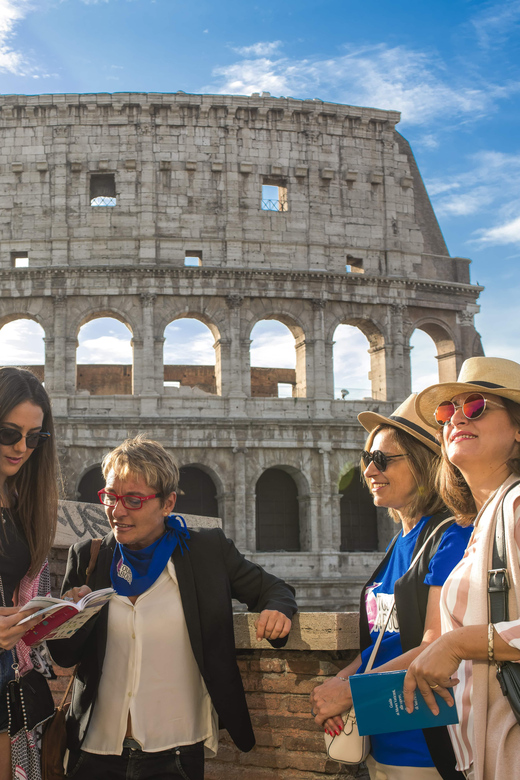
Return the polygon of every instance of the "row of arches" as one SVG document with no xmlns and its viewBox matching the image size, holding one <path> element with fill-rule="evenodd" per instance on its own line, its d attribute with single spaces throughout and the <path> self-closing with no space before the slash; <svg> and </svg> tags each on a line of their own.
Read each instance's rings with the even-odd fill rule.
<svg viewBox="0 0 520 780">
<path fill-rule="evenodd" d="M 257 480 L 255 488 L 256 552 L 300 552 L 303 548 L 303 532 L 300 505 L 302 498 L 302 487 L 290 472 L 283 468 L 272 467 L 265 470 Z M 340 491 L 341 551 L 357 552 L 378 550 L 377 513 L 370 495 L 361 478 L 359 468 L 353 468 L 347 483 Z M 218 489 L 211 475 L 197 465 L 187 465 L 180 468 L 179 493 L 175 510 L 180 513 L 216 517 L 220 516 Z M 105 486 L 100 466 L 96 465 L 90 468 L 80 479 L 77 490 L 78 501 L 98 503 L 97 491 Z"/>
<path fill-rule="evenodd" d="M 132 393 L 132 368 L 133 359 L 132 334 L 127 325 L 115 318 L 100 317 L 89 320 L 78 332 L 76 388 L 95 394 Z M 214 333 L 201 320 L 191 317 L 174 320 L 164 330 L 163 360 L 164 364 L 164 387 L 192 386 L 213 394 L 217 393 L 215 345 Z M 298 395 L 298 344 L 289 327 L 278 319 L 258 320 L 251 332 L 250 361 L 252 369 L 276 369 L 270 372 L 260 370 L 252 372 L 251 391 L 252 397 L 289 397 Z M 333 334 L 334 398 L 354 400 L 371 396 L 369 341 L 359 327 L 347 324 L 339 324 Z M 24 318 L 10 321 L 0 329 L 0 345 L 4 363 L 34 366 L 45 364 L 45 331 L 36 321 Z M 410 340 L 412 389 L 418 390 L 438 380 L 438 365 L 435 342 L 429 334 L 418 328 L 413 333 Z"/>
</svg>

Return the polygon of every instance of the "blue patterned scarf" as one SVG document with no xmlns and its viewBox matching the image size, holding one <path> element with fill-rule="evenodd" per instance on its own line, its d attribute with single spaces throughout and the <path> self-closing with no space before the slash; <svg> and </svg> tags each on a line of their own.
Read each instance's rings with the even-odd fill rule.
<svg viewBox="0 0 520 780">
<path fill-rule="evenodd" d="M 117 543 L 112 562 L 110 574 L 113 587 L 118 594 L 124 596 L 137 596 L 145 592 L 157 579 L 163 571 L 178 544 L 183 555 L 185 547 L 189 552 L 186 540 L 191 538 L 184 519 L 181 515 L 170 514 L 165 520 L 165 533 L 157 540 L 147 547 L 139 550 L 131 550 L 121 544 Z"/>
</svg>

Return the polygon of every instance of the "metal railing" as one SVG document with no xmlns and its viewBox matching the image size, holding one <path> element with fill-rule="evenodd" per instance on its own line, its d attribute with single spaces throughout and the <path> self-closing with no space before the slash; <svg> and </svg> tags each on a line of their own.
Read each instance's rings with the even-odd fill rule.
<svg viewBox="0 0 520 780">
<path fill-rule="evenodd" d="M 93 207 L 112 207 L 116 206 L 116 197 L 99 196 L 91 199 L 90 205 Z"/>
<path fill-rule="evenodd" d="M 262 211 L 263 210 L 280 212 L 284 212 L 288 211 L 288 206 L 287 202 L 282 200 L 262 199 L 261 204 Z"/>
</svg>

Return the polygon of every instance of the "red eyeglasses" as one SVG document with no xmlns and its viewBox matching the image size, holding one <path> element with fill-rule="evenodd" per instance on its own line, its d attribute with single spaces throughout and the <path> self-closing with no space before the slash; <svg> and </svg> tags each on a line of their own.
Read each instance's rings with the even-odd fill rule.
<svg viewBox="0 0 520 780">
<path fill-rule="evenodd" d="M 143 497 L 134 495 L 118 495 L 102 488 L 98 493 L 99 501 L 106 506 L 115 507 L 119 500 L 121 501 L 124 507 L 129 510 L 134 510 L 141 509 L 144 501 L 159 497 L 159 494 L 155 494 Z"/>
<path fill-rule="evenodd" d="M 461 409 L 463 414 L 467 419 L 472 420 L 479 419 L 488 407 L 494 406 L 498 408 L 504 408 L 503 405 L 494 401 L 487 399 L 479 393 L 475 393 L 468 396 L 461 405 L 457 405 L 452 401 L 444 401 L 439 404 L 434 413 L 435 420 L 439 425 L 444 426 L 450 422 L 457 409 Z"/>
</svg>

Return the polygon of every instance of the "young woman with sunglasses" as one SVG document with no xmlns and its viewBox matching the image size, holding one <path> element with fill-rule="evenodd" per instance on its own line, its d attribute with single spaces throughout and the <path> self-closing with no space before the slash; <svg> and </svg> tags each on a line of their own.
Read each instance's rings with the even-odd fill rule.
<svg viewBox="0 0 520 780">
<path fill-rule="evenodd" d="M 364 478 L 378 507 L 385 507 L 401 529 L 390 545 L 384 558 L 363 589 L 360 602 L 360 639 L 362 651 L 352 663 L 314 691 L 311 697 L 316 722 L 331 734 L 338 734 L 343 727 L 341 714 L 352 706 L 348 677 L 364 670 L 380 631 L 384 626 L 395 596 L 395 609 L 386 629 L 374 663 L 374 672 L 406 669 L 413 659 L 440 634 L 439 598 L 441 587 L 450 571 L 462 557 L 471 531 L 456 525 L 445 510 L 434 488 L 434 478 L 440 452 L 433 428 L 424 424 L 415 413 L 415 396 L 411 395 L 389 418 L 370 412 L 361 413 L 358 418 L 369 434 L 361 460 Z M 437 780 L 441 777 L 447 780 L 462 780 L 462 775 L 455 770 L 455 759 L 446 728 L 375 735 L 371 738 L 371 753 L 366 763 L 372 780 Z M 426 541 L 426 546 L 414 566 L 408 568 Z"/>
<path fill-rule="evenodd" d="M 417 410 L 423 420 L 436 420 L 442 435 L 442 463 L 439 475 L 439 491 L 461 525 L 475 524 L 465 556 L 450 575 L 442 590 L 440 606 L 443 635 L 412 663 L 405 679 L 405 701 L 410 709 L 414 690 L 418 688 L 433 712 L 437 710 L 432 689 L 450 703 L 455 699 L 460 724 L 449 728 L 459 768 L 472 780 L 520 779 L 520 727 L 497 681 L 495 664 L 505 661 L 520 661 L 520 391 L 520 365 L 510 360 L 480 357 L 467 360 L 463 365 L 457 382 L 440 384 L 426 389 L 417 397 Z M 493 624 L 488 605 L 489 569 L 498 568 L 497 585 L 502 579 L 509 597 L 508 611 L 500 622 Z M 500 534 L 505 541 L 507 572 L 492 563 L 496 529 L 502 527 L 502 517 L 505 529 Z"/>
<path fill-rule="evenodd" d="M 18 610 L 35 595 L 48 595 L 51 586 L 46 557 L 54 539 L 57 517 L 57 464 L 53 422 L 49 398 L 40 381 L 32 372 L 14 367 L 0 368 L 0 592 L 0 780 L 11 779 L 11 759 L 6 692 L 7 682 L 14 677 L 13 664 L 16 660 L 22 675 L 32 667 L 29 650 L 20 637 L 35 623 L 17 624 L 29 614 Z M 22 766 L 17 776 L 23 777 Z"/>
</svg>

